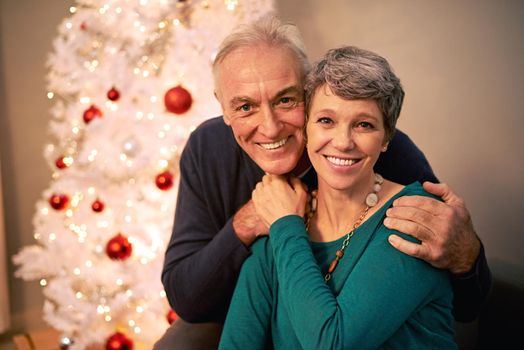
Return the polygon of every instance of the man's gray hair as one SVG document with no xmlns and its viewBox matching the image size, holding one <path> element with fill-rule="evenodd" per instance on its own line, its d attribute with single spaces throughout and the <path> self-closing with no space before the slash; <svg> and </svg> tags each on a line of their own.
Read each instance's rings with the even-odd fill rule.
<svg viewBox="0 0 524 350">
<path fill-rule="evenodd" d="M 303 83 L 304 79 L 310 68 L 310 64 L 307 57 L 304 44 L 298 28 L 293 23 L 283 23 L 274 13 L 269 13 L 252 22 L 245 24 L 239 26 L 223 40 L 219 48 L 213 63 L 213 73 L 216 84 L 217 78 L 218 68 L 220 64 L 230 53 L 239 48 L 244 47 L 251 47 L 261 45 L 266 45 L 270 47 L 287 47 L 295 56 L 301 69 L 300 74 L 301 83 Z M 280 64 L 278 61 L 274 64 Z"/>
<path fill-rule="evenodd" d="M 404 96 L 404 92 L 399 79 L 394 73 L 387 60 L 373 52 L 351 46 L 346 46 L 329 50 L 313 67 L 306 79 L 305 92 L 306 106 L 306 115 L 309 114 L 313 97 L 319 88 L 325 85 L 329 86 L 333 93 L 339 97 L 350 100 L 363 99 L 370 99 L 375 100 L 384 117 L 385 135 L 385 142 L 390 141 L 394 134 L 396 123 L 400 113 Z"/>
</svg>

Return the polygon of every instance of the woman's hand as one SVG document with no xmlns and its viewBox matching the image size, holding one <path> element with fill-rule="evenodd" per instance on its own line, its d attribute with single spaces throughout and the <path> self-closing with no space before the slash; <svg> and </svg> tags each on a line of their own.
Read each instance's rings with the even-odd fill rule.
<svg viewBox="0 0 524 350">
<path fill-rule="evenodd" d="M 272 175 L 268 174 L 263 177 L 262 181 L 258 183 L 252 194 L 252 198 L 257 213 L 262 222 L 269 227 L 273 222 L 282 217 L 289 215 L 293 215 L 304 216 L 307 199 L 307 192 L 300 179 L 293 177 L 288 180 L 286 177 L 279 175 Z"/>
</svg>

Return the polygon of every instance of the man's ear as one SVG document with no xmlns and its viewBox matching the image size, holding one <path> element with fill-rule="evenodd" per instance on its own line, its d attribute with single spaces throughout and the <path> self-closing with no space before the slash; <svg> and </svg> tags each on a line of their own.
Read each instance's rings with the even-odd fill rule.
<svg viewBox="0 0 524 350">
<path fill-rule="evenodd" d="M 222 111 L 224 123 L 229 126 L 231 125 L 229 118 L 225 115 L 224 110 L 221 99 L 220 99 L 218 94 L 216 90 L 214 90 L 214 95 L 219 104 L 220 104 Z"/>
</svg>

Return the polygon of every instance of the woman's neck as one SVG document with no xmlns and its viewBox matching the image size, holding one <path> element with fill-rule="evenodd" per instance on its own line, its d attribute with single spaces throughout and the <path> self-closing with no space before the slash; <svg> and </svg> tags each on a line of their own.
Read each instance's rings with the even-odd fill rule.
<svg viewBox="0 0 524 350">
<path fill-rule="evenodd" d="M 317 210 L 310 225 L 310 236 L 312 240 L 325 242 L 335 240 L 347 234 L 352 228 L 354 224 L 367 207 L 365 203 L 366 197 L 373 190 L 374 176 L 372 173 L 369 178 L 353 185 L 352 187 L 344 190 L 338 190 L 331 187 L 326 183 L 320 179 L 317 198 Z"/>
</svg>

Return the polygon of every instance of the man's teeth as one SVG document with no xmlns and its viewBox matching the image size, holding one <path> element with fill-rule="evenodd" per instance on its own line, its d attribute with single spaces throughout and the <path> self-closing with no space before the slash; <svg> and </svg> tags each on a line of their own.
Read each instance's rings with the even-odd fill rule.
<svg viewBox="0 0 524 350">
<path fill-rule="evenodd" d="M 259 143 L 263 148 L 267 150 L 272 150 L 281 147 L 287 142 L 287 138 L 285 138 L 281 140 L 273 143 Z"/>
<path fill-rule="evenodd" d="M 343 159 L 330 156 L 326 157 L 328 161 L 336 165 L 341 165 L 348 166 L 353 165 L 356 161 L 357 160 L 349 159 Z"/>
</svg>

